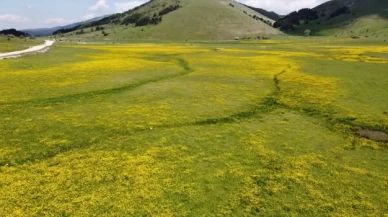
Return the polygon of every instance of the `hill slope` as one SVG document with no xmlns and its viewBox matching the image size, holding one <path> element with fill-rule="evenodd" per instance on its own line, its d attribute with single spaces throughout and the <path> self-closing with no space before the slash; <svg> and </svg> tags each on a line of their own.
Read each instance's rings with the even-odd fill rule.
<svg viewBox="0 0 388 217">
<path fill-rule="evenodd" d="M 301 34 L 307 29 L 311 30 L 314 35 L 329 35 L 341 37 L 348 37 L 352 36 L 365 37 L 386 37 L 388 34 L 388 1 L 384 0 L 332 0 L 313 8 L 312 11 L 316 12 L 318 19 L 301 19 L 298 13 L 293 13 L 281 19 L 284 23 L 293 24 L 294 29 L 285 28 L 291 32 Z M 299 20 L 300 24 L 295 25 Z"/>
<path fill-rule="evenodd" d="M 271 12 L 261 8 L 257 8 L 247 5 L 244 4 L 244 6 L 245 6 L 265 16 L 275 21 L 276 21 L 281 18 L 281 15 L 278 14 L 272 11 Z"/>
<path fill-rule="evenodd" d="M 275 21 L 243 5 L 231 0 L 153 0 L 141 6 L 122 14 L 116 14 L 96 22 L 89 23 L 82 26 L 83 30 L 81 35 L 76 37 L 99 40 L 104 39 L 108 40 L 131 39 L 150 39 L 173 40 L 188 40 L 192 39 L 207 40 L 215 40 L 232 39 L 237 36 L 241 37 L 246 36 L 252 36 L 260 34 L 267 35 L 272 35 L 281 34 L 279 30 L 274 29 L 270 24 Z M 89 29 L 98 26 L 103 26 L 105 33 L 93 31 Z"/>
</svg>

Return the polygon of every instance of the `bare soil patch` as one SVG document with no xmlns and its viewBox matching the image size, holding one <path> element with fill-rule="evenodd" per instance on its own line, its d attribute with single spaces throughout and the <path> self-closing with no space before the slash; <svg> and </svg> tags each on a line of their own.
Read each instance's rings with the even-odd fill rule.
<svg viewBox="0 0 388 217">
<path fill-rule="evenodd" d="M 367 138 L 371 140 L 378 141 L 388 142 L 388 133 L 387 133 L 383 131 L 367 129 L 358 128 L 357 130 L 359 135 L 363 137 Z"/>
</svg>

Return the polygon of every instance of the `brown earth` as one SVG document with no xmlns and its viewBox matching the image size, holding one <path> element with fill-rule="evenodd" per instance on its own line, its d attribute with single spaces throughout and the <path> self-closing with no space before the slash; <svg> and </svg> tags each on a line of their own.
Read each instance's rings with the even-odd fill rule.
<svg viewBox="0 0 388 217">
<path fill-rule="evenodd" d="M 358 128 L 358 134 L 363 137 L 367 138 L 371 140 L 377 141 L 388 142 L 388 133 L 387 133 L 383 131 L 374 130 Z"/>
</svg>

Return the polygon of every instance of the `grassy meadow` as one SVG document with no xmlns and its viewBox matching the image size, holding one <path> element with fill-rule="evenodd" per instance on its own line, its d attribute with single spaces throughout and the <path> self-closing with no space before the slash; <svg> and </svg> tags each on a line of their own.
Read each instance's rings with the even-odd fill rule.
<svg viewBox="0 0 388 217">
<path fill-rule="evenodd" d="M 27 49 L 32 46 L 43 44 L 44 41 L 40 39 L 19 38 L 13 37 L 15 38 L 10 38 L 10 40 L 5 36 L 0 36 L 0 53 L 3 53 L 16 51 L 23 50 Z"/>
<path fill-rule="evenodd" d="M 357 135 L 357 127 L 388 132 L 388 47 L 386 43 L 343 40 L 330 41 L 321 39 L 202 43 L 147 43 L 104 45 L 78 45 L 58 42 L 48 53 L 0 62 L 0 216 L 295 216 L 388 216 L 388 196 L 387 143 L 367 139 Z"/>
</svg>

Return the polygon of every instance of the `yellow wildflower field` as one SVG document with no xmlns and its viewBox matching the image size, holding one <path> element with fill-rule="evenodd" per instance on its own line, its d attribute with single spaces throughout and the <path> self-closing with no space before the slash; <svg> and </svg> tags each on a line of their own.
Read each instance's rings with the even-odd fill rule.
<svg viewBox="0 0 388 217">
<path fill-rule="evenodd" d="M 381 45 L 365 46 L 358 44 L 339 47 L 335 42 L 319 46 L 309 41 L 268 41 L 270 42 L 226 43 L 87 45 L 56 44 L 49 53 L 18 59 L 0 61 L 0 216 L 286 216 L 290 215 L 319 216 L 383 216 L 388 214 L 387 201 L 388 174 L 384 165 L 387 160 L 387 142 L 359 134 L 358 129 L 369 130 L 380 135 L 388 130 L 388 101 L 387 48 Z"/>
</svg>

